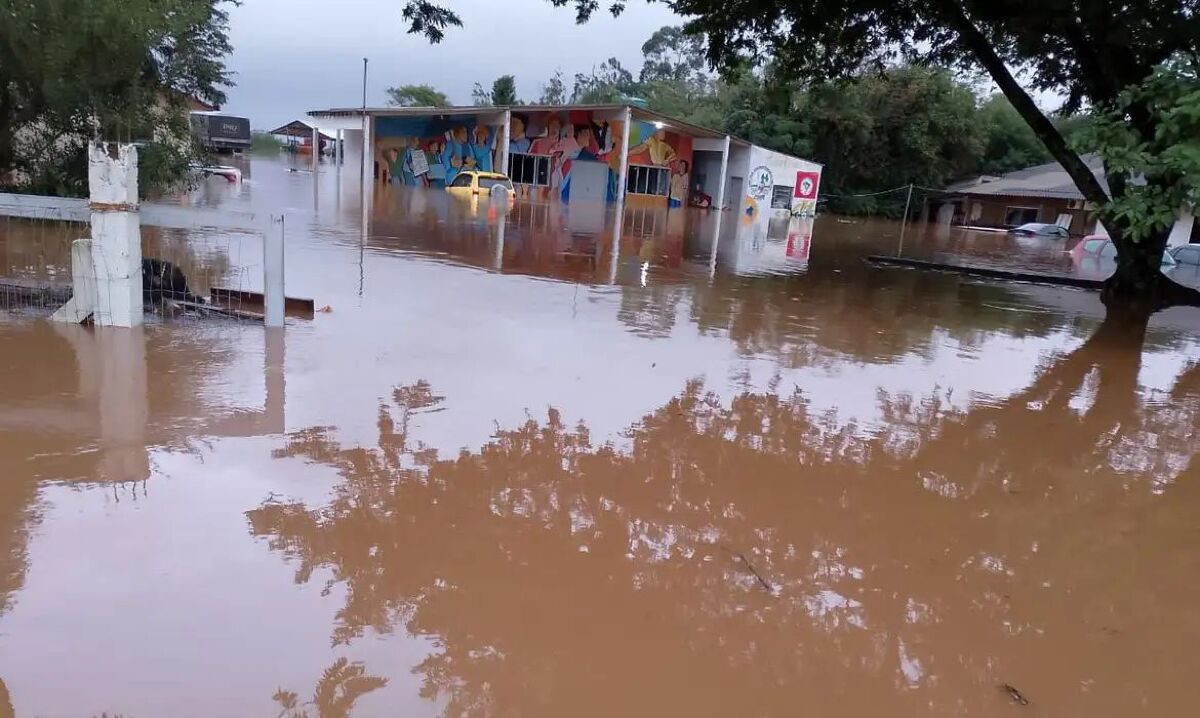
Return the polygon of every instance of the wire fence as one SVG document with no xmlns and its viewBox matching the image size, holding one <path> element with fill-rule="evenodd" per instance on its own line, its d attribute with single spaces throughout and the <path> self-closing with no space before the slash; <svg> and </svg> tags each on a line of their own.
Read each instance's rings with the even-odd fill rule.
<svg viewBox="0 0 1200 718">
<path fill-rule="evenodd" d="M 141 300 L 144 322 L 204 320 L 262 322 L 265 311 L 263 233 L 259 226 L 242 230 L 206 227 L 203 220 L 192 217 L 187 222 L 176 220 L 167 224 L 195 224 L 195 227 L 141 225 Z M 36 213 L 42 216 L 17 216 L 11 205 L 0 201 L 0 310 L 19 315 L 48 317 L 71 301 L 80 282 L 90 283 L 97 293 L 112 290 L 98 279 L 108 273 L 95 265 L 105 260 L 103 254 L 72 255 L 76 241 L 90 239 L 91 227 L 66 199 L 62 201 L 65 211 Z M 190 209 L 172 208 L 176 217 L 188 217 Z"/>
</svg>

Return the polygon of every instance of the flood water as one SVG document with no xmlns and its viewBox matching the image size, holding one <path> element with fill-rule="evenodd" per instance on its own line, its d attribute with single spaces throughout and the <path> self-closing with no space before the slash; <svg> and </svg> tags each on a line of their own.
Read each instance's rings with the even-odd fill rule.
<svg viewBox="0 0 1200 718">
<path fill-rule="evenodd" d="M 214 178 L 180 201 L 216 209 L 287 213 L 287 291 L 331 310 L 272 332 L 245 322 L 156 323 L 134 331 L 62 326 L 19 312 L 0 314 L 0 716 L 498 716 L 1190 716 L 1200 707 L 1200 462 L 1200 313 L 1175 309 L 1155 316 L 1143 335 L 1110 330 L 1095 294 L 866 265 L 866 254 L 949 257 L 1057 271 L 1071 267 L 1062 247 L 925 227 L 830 217 L 773 228 L 770 238 L 742 239 L 726 227 L 714 248 L 714 214 L 629 208 L 616 229 L 611 210 L 519 204 L 513 209 L 382 187 L 364 233 L 356 172 L 323 167 L 319 182 L 281 161 L 255 160 L 241 189 Z M 209 284 L 256 272 L 256 239 L 198 240 Z M 70 258 L 35 246 L 32 229 L 0 221 L 0 271 L 23 271 L 35 255 L 54 265 Z"/>
</svg>

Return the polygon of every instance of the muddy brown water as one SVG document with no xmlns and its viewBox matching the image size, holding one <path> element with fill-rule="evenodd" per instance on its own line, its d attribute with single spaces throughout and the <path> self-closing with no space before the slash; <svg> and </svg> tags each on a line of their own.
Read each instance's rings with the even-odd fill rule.
<svg viewBox="0 0 1200 718">
<path fill-rule="evenodd" d="M 255 161 L 241 190 L 214 179 L 180 201 L 237 210 L 288 211 L 288 289 L 333 310 L 274 332 L 247 324 L 189 323 L 100 332 L 0 311 L 0 716 L 277 716 L 672 716 L 914 715 L 1160 716 L 1193 714 L 1200 704 L 1195 646 L 1200 637 L 1199 320 L 1186 309 L 1164 312 L 1136 339 L 1101 329 L 1100 304 L 1089 293 L 865 266 L 862 255 L 894 252 L 1069 271 L 1063 248 L 927 228 L 893 224 L 832 218 L 773 228 L 771 238 L 722 237 L 713 252 L 711 215 L 628 208 L 616 234 L 611 210 L 518 205 L 512 210 L 381 188 L 364 234 L 354 172 L 324 168 L 319 185 L 282 162 Z M 32 238 L 8 224 L 3 268 L 30 270 Z M 216 273 L 245 264 L 256 248 L 235 243 L 228 256 L 203 259 Z"/>
</svg>

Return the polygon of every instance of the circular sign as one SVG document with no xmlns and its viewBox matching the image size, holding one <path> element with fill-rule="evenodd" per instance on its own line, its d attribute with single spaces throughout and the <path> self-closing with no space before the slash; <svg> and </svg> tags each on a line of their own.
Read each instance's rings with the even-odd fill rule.
<svg viewBox="0 0 1200 718">
<path fill-rule="evenodd" d="M 764 199 L 771 193 L 773 186 L 773 176 L 771 170 L 766 166 L 759 165 L 751 171 L 748 185 L 749 191 L 752 196 L 760 199 Z"/>
<path fill-rule="evenodd" d="M 802 178 L 800 185 L 800 196 L 804 197 L 808 197 L 813 194 L 814 184 L 813 180 L 809 177 Z"/>
</svg>

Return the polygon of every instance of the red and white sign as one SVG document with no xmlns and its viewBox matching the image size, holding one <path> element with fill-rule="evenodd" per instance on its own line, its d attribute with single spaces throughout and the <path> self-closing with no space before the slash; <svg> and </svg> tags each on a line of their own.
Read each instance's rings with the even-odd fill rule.
<svg viewBox="0 0 1200 718">
<path fill-rule="evenodd" d="M 796 180 L 794 188 L 794 197 L 799 199 L 812 200 L 816 200 L 818 193 L 821 173 L 818 171 L 799 171 L 796 176 Z"/>
</svg>

